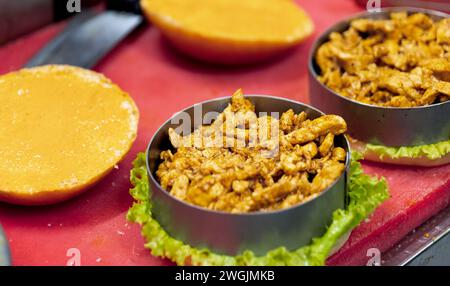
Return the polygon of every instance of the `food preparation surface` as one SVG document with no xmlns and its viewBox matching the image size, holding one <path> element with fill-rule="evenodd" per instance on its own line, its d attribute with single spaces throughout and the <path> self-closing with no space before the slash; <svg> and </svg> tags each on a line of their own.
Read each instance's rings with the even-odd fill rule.
<svg viewBox="0 0 450 286">
<path fill-rule="evenodd" d="M 312 17 L 317 28 L 313 37 L 288 54 L 270 62 L 258 65 L 238 68 L 214 67 L 192 61 L 174 51 L 161 37 L 158 31 L 151 26 L 142 27 L 132 35 L 101 62 L 95 70 L 103 73 L 132 95 L 140 110 L 141 116 L 137 140 L 126 159 L 108 176 L 90 191 L 65 203 L 44 207 L 22 207 L 0 204 L 0 221 L 8 237 L 14 265 L 65 265 L 79 253 L 81 265 L 173 265 L 170 261 L 152 257 L 144 245 L 139 226 L 126 223 L 125 214 L 132 202 L 128 194 L 131 163 L 137 152 L 144 150 L 152 135 L 162 123 L 176 112 L 190 105 L 208 99 L 232 94 L 236 89 L 242 87 L 249 94 L 270 94 L 308 103 L 307 68 L 308 52 L 314 38 L 336 21 L 361 10 L 353 1 L 305 1 L 299 2 Z M 391 166 L 364 162 L 364 168 L 368 173 L 385 176 L 388 181 L 392 198 L 384 203 L 371 218 L 355 229 L 344 247 L 329 259 L 328 265 L 367 264 L 367 249 L 378 248 L 383 251 L 390 247 L 417 226 L 450 203 L 450 165 L 440 167 L 426 168 Z M 19 68 L 62 28 L 64 24 L 57 24 L 44 29 L 8 45 L 0 48 L 0 74 Z"/>
</svg>

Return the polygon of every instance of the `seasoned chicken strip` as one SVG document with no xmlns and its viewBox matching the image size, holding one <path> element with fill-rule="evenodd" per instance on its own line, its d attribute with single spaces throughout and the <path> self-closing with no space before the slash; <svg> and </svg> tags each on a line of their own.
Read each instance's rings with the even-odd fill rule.
<svg viewBox="0 0 450 286">
<path fill-rule="evenodd" d="M 335 32 L 330 34 L 329 40 L 318 48 L 315 59 L 320 69 L 319 80 L 333 90 L 342 95 L 361 102 L 374 105 L 393 107 L 411 107 L 428 105 L 449 100 L 450 70 L 450 20 L 446 18 L 436 22 L 428 16 L 422 13 L 414 13 L 410 15 L 404 12 L 391 13 L 390 19 L 357 19 L 352 21 L 349 28 L 341 33 Z"/>
<path fill-rule="evenodd" d="M 335 136 L 346 132 L 346 123 L 341 117 L 334 115 L 327 115 L 311 120 L 304 111 L 296 115 L 292 109 L 282 114 L 279 120 L 273 116 L 264 115 L 258 118 L 251 102 L 243 97 L 240 91 L 233 95 L 231 104 L 209 125 L 200 126 L 187 136 L 181 136 L 173 129 L 169 129 L 169 138 L 176 151 L 167 150 L 160 153 L 161 162 L 156 172 L 161 187 L 177 198 L 192 204 L 213 210 L 235 213 L 276 210 L 289 207 L 311 199 L 330 185 L 342 173 L 346 155 L 345 150 L 334 145 Z"/>
</svg>

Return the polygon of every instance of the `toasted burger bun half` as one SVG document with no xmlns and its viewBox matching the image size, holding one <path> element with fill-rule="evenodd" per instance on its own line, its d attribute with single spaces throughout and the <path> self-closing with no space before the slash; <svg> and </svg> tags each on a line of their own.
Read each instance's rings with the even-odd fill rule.
<svg viewBox="0 0 450 286">
<path fill-rule="evenodd" d="M 208 62 L 231 65 L 252 63 L 268 59 L 286 51 L 303 41 L 307 37 L 311 35 L 314 29 L 314 25 L 311 19 L 302 8 L 292 1 L 268 0 L 213 0 L 140 0 L 141 6 L 144 14 L 178 50 L 192 57 Z"/>
<path fill-rule="evenodd" d="M 69 199 L 86 190 L 103 178 L 121 161 L 130 149 L 136 137 L 139 115 L 137 107 L 131 97 L 108 79 L 102 75 L 92 71 L 70 66 L 52 65 L 21 70 L 0 76 L 0 201 L 22 205 L 42 205 L 56 203 Z"/>
<path fill-rule="evenodd" d="M 444 165 L 450 163 L 450 153 L 438 159 L 432 160 L 425 156 L 423 156 L 412 158 L 408 157 L 392 158 L 387 155 L 381 155 L 371 150 L 368 150 L 365 143 L 356 139 L 348 137 L 350 144 L 352 150 L 357 151 L 362 153 L 365 159 L 370 161 L 401 165 L 418 166 L 430 167 Z"/>
</svg>

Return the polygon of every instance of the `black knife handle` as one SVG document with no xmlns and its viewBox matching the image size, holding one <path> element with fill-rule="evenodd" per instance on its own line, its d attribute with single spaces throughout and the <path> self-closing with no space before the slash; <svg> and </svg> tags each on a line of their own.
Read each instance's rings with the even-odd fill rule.
<svg viewBox="0 0 450 286">
<path fill-rule="evenodd" d="M 107 9 L 134 13 L 139 14 L 141 14 L 140 0 L 107 0 Z"/>
</svg>

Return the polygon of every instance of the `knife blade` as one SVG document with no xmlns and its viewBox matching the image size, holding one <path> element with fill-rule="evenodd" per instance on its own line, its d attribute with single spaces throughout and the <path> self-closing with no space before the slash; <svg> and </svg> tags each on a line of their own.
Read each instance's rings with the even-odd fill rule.
<svg viewBox="0 0 450 286">
<path fill-rule="evenodd" d="M 73 18 L 61 33 L 31 59 L 26 63 L 25 67 L 31 67 L 49 64 L 65 64 L 77 66 L 85 68 L 92 68 L 104 56 L 137 27 L 143 22 L 143 17 L 137 14 L 118 11 L 108 10 L 99 13 L 95 13 L 91 11 L 83 12 Z"/>
<path fill-rule="evenodd" d="M 7 239 L 2 230 L 1 224 L 0 226 L 0 267 L 3 266 L 9 266 L 11 262 L 10 259 L 10 253 Z"/>
</svg>

